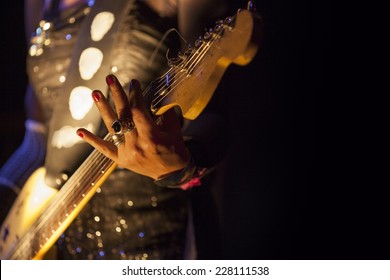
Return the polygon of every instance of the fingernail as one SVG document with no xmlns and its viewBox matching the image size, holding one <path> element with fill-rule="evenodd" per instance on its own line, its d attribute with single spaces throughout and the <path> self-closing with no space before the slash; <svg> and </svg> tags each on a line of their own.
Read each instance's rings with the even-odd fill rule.
<svg viewBox="0 0 390 280">
<path fill-rule="evenodd" d="M 81 132 L 77 132 L 77 135 L 82 138 L 84 137 L 84 134 Z"/>
<path fill-rule="evenodd" d="M 115 77 L 112 75 L 108 75 L 106 78 L 106 82 L 108 85 L 112 85 L 115 81 Z"/>
<path fill-rule="evenodd" d="M 99 91 L 95 90 L 92 92 L 92 96 L 93 98 L 97 103 L 100 99 L 100 96 Z"/>
</svg>

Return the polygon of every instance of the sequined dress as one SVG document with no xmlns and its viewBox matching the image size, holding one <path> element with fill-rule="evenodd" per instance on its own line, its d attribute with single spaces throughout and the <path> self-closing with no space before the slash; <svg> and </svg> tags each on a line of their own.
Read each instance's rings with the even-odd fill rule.
<svg viewBox="0 0 390 280">
<path fill-rule="evenodd" d="M 158 187 L 149 178 L 138 175 L 130 171 L 119 169 L 114 171 L 71 225 L 60 238 L 56 244 L 59 259 L 182 259 L 185 251 L 189 201 L 188 193 L 184 191 Z M 46 125 L 50 123 L 53 108 L 57 98 L 61 93 L 61 87 L 66 78 L 66 74 L 71 61 L 71 54 L 77 40 L 79 27 L 88 14 L 90 8 L 82 5 L 60 13 L 54 22 L 54 27 L 47 31 L 43 43 L 30 49 L 27 61 L 29 80 L 44 112 Z M 166 65 L 165 54 L 166 46 L 164 46 L 155 58 L 150 68 L 146 67 L 153 51 L 166 30 L 175 26 L 175 20 L 160 18 L 140 1 L 132 7 L 119 29 L 119 34 L 113 52 L 112 71 L 124 85 L 132 78 L 138 78 L 144 86 L 158 76 Z"/>
</svg>

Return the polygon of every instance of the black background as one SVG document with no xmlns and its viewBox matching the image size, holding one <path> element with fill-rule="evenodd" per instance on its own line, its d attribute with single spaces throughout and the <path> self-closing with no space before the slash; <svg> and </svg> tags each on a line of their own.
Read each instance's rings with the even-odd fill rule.
<svg viewBox="0 0 390 280">
<path fill-rule="evenodd" d="M 386 227 L 388 210 L 376 183 L 367 179 L 366 169 L 354 169 L 359 164 L 353 161 L 358 158 L 353 151 L 356 144 L 346 134 L 340 114 L 340 94 L 333 73 L 340 73 L 330 48 L 333 19 L 331 1 L 309 1 L 263 0 L 257 2 L 258 12 L 263 16 L 265 33 L 258 54 L 249 66 L 243 67 L 231 66 L 221 82 L 221 89 L 226 91 L 230 115 L 230 151 L 225 163 L 226 173 L 222 180 L 223 190 L 219 195 L 224 199 L 220 201 L 223 257 L 229 259 L 387 259 L 390 246 Z M 0 43 L 1 56 L 0 147 L 0 162 L 3 163 L 22 140 L 24 116 L 23 97 L 27 81 L 24 61 L 26 50 L 23 29 L 23 4 L 18 1 L 2 3 L 1 16 L 2 33 Z M 232 11 L 245 6 L 246 1 L 232 1 Z M 346 115 L 349 108 L 341 108 Z"/>
</svg>

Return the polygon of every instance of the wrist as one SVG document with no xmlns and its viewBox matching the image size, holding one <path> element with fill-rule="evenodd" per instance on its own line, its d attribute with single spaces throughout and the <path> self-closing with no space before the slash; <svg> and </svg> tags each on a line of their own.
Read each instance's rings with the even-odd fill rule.
<svg viewBox="0 0 390 280">
<path fill-rule="evenodd" d="M 185 190 L 190 188 L 201 184 L 200 178 L 205 174 L 205 169 L 197 166 L 192 156 L 191 156 L 189 161 L 186 167 L 182 169 L 159 178 L 154 181 L 155 184 L 162 187 L 176 188 L 180 188 Z"/>
</svg>

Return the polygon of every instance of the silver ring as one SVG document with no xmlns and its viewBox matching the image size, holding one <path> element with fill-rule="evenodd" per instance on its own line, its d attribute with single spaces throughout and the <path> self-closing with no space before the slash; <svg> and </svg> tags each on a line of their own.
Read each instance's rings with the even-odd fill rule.
<svg viewBox="0 0 390 280">
<path fill-rule="evenodd" d="M 125 139 L 124 134 L 115 134 L 111 136 L 111 139 L 113 143 L 116 147 L 118 147 L 123 143 Z"/>
<path fill-rule="evenodd" d="M 122 134 L 126 133 L 130 131 L 134 128 L 134 123 L 131 118 L 127 118 L 123 119 L 117 119 L 113 121 L 111 126 L 115 133 L 116 134 Z"/>
</svg>

